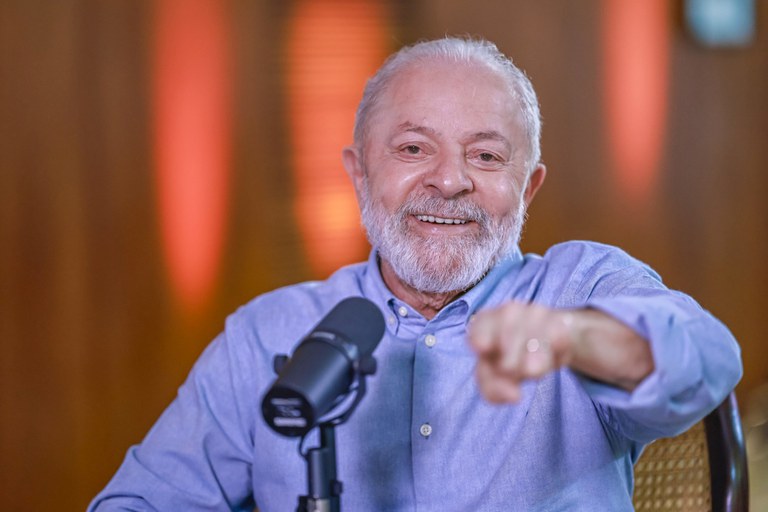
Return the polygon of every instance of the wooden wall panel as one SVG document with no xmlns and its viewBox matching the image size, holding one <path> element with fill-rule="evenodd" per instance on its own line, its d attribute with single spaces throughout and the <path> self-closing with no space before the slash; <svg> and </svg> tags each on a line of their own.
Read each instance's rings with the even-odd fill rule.
<svg viewBox="0 0 768 512">
<path fill-rule="evenodd" d="M 152 1 L 11 0 L 0 3 L 0 380 L 0 510 L 80 510 L 111 476 L 129 445 L 138 441 L 170 400 L 203 346 L 221 329 L 225 315 L 261 291 L 312 277 L 292 215 L 292 185 L 283 89 L 284 26 L 290 2 L 229 0 L 235 22 L 235 110 L 232 205 L 223 271 L 211 307 L 190 319 L 172 301 L 161 252 L 150 149 L 149 58 Z M 763 342 L 763 316 L 768 304 L 768 172 L 768 94 L 768 43 L 762 33 L 768 25 L 768 9 L 759 9 L 758 38 L 752 48 L 716 52 L 695 45 L 676 22 L 673 36 L 669 123 L 659 186 L 650 202 L 630 212 L 616 190 L 607 156 L 601 99 L 599 30 L 600 2 L 498 0 L 393 2 L 393 46 L 447 33 L 483 35 L 495 41 L 529 72 L 540 94 L 544 118 L 544 158 L 551 173 L 534 206 L 524 240 L 525 249 L 540 252 L 561 239 L 588 238 L 621 245 L 659 270 L 671 286 L 690 292 L 734 329 L 744 348 L 747 375 L 738 390 L 741 399 L 768 377 L 768 353 Z"/>
</svg>

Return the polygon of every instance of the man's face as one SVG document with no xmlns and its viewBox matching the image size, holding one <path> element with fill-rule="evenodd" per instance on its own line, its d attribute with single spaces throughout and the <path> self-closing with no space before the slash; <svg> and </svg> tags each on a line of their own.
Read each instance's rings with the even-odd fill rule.
<svg viewBox="0 0 768 512">
<path fill-rule="evenodd" d="M 484 67 L 433 62 L 405 68 L 390 84 L 369 119 L 362 156 L 352 149 L 345 151 L 345 163 L 353 179 L 360 199 L 364 224 L 372 243 L 402 281 L 422 292 L 440 293 L 464 290 L 477 282 L 518 241 L 527 205 L 541 181 L 537 179 L 533 192 L 526 178 L 527 141 L 518 104 L 501 78 Z"/>
</svg>

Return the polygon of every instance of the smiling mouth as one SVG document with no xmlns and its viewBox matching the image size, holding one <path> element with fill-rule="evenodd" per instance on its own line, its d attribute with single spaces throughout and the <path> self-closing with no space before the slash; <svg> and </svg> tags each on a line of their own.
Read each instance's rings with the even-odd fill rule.
<svg viewBox="0 0 768 512">
<path fill-rule="evenodd" d="M 422 222 L 437 224 L 460 225 L 468 223 L 469 221 L 464 219 L 448 218 L 438 217 L 430 215 L 414 215 L 418 220 Z"/>
</svg>

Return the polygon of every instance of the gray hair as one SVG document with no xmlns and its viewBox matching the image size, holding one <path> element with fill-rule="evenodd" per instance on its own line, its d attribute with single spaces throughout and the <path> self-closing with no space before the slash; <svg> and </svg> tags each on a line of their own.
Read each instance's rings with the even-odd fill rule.
<svg viewBox="0 0 768 512">
<path fill-rule="evenodd" d="M 529 144 L 527 169 L 529 173 L 540 160 L 541 116 L 537 97 L 532 85 L 525 73 L 513 64 L 512 60 L 499 51 L 496 45 L 486 40 L 477 40 L 452 37 L 447 37 L 440 39 L 421 42 L 403 48 L 389 57 L 374 75 L 367 82 L 356 115 L 354 129 L 354 142 L 362 152 L 370 117 L 387 87 L 400 70 L 412 64 L 437 59 L 450 60 L 459 63 L 484 65 L 497 73 L 508 82 L 515 98 L 519 100 Z"/>
</svg>

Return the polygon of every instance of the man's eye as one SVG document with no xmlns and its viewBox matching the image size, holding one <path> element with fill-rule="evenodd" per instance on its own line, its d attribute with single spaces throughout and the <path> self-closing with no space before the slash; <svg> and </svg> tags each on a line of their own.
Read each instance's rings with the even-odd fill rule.
<svg viewBox="0 0 768 512">
<path fill-rule="evenodd" d="M 419 146 L 415 145 L 409 145 L 404 148 L 405 152 L 409 153 L 410 154 L 418 154 L 421 152 L 421 148 Z"/>
<path fill-rule="evenodd" d="M 480 153 L 479 157 L 482 161 L 487 162 L 491 162 L 496 160 L 496 158 L 493 154 L 485 152 L 484 153 Z"/>
</svg>

